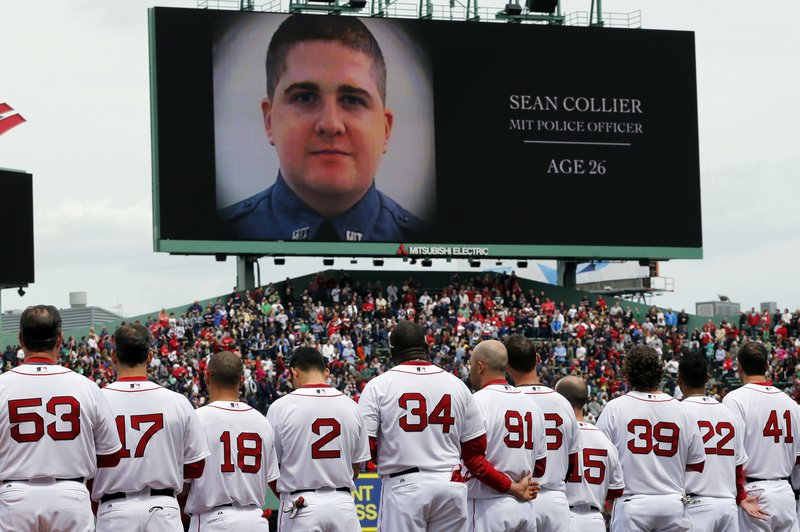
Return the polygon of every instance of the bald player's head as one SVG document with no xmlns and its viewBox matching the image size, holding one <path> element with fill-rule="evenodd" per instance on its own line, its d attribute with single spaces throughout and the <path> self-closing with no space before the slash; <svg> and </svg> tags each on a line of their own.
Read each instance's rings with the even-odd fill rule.
<svg viewBox="0 0 800 532">
<path fill-rule="evenodd" d="M 238 389 L 243 375 L 243 365 L 239 356 L 229 351 L 221 351 L 211 356 L 207 367 L 207 371 L 210 375 L 212 380 L 215 385 L 227 388 L 234 388 Z"/>
<path fill-rule="evenodd" d="M 508 356 L 505 346 L 500 342 L 496 340 L 487 340 L 479 343 L 473 351 L 472 358 L 476 361 L 481 360 L 489 370 L 504 372 L 508 361 Z"/>
<path fill-rule="evenodd" d="M 555 391 L 559 393 L 566 398 L 576 412 L 581 412 L 588 401 L 589 397 L 587 385 L 584 380 L 576 376 L 568 376 L 559 380 L 555 386 Z"/>
<path fill-rule="evenodd" d="M 470 360 L 470 381 L 472 388 L 477 390 L 482 388 L 486 383 L 491 381 L 504 378 L 508 358 L 505 346 L 501 342 L 494 340 L 488 340 L 479 343 L 473 350 Z"/>
</svg>

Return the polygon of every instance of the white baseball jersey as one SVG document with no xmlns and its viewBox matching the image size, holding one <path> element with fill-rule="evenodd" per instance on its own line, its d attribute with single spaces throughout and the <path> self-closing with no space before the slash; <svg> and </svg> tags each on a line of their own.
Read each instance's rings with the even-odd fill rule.
<svg viewBox="0 0 800 532">
<path fill-rule="evenodd" d="M 605 434 L 592 424 L 579 422 L 583 445 L 583 449 L 577 456 L 577 461 L 570 476 L 567 480 L 566 489 L 567 498 L 570 506 L 585 505 L 593 506 L 598 509 L 602 510 L 609 490 L 619 490 L 624 488 L 623 473 L 617 450 Z"/>
<path fill-rule="evenodd" d="M 0 375 L 0 480 L 28 480 L 38 478 L 56 478 L 67 479 L 80 477 L 91 478 L 96 475 L 96 455 L 112 455 L 121 448 L 120 440 L 114 427 L 114 418 L 109 404 L 93 381 L 61 366 L 46 362 L 46 359 L 35 359 L 36 363 L 25 363 Z"/>
<path fill-rule="evenodd" d="M 690 471 L 686 473 L 686 492 L 709 497 L 736 499 L 736 481 L 735 474 L 736 466 L 744 464 L 748 460 L 743 441 L 744 437 L 744 427 L 722 404 L 712 397 L 704 396 L 689 396 L 682 401 L 681 405 L 690 412 L 697 421 L 706 456 L 705 466 L 703 472 Z"/>
<path fill-rule="evenodd" d="M 604 432 L 615 446 L 619 454 L 625 478 L 625 495 L 664 495 L 685 493 L 685 471 L 687 464 L 697 464 L 705 461 L 705 455 L 696 420 L 678 401 L 664 393 L 648 393 L 632 391 L 609 402 L 599 417 L 597 427 Z"/>
<path fill-rule="evenodd" d="M 540 407 L 544 414 L 547 445 L 547 465 L 545 475 L 538 480 L 542 489 L 556 490 L 564 492 L 566 488 L 565 479 L 569 465 L 569 455 L 576 453 L 582 448 L 581 437 L 574 411 L 568 401 L 561 395 L 546 386 L 540 385 L 526 385 L 518 387 Z"/>
<path fill-rule="evenodd" d="M 241 402 L 215 401 L 196 411 L 211 453 L 207 460 L 203 474 L 200 478 L 192 480 L 186 504 L 186 512 L 193 515 L 208 511 L 218 506 L 231 504 L 262 507 L 265 502 L 267 483 L 278 478 L 278 463 L 275 450 L 275 436 L 272 426 L 262 414 Z"/>
<path fill-rule="evenodd" d="M 342 488 L 355 489 L 352 464 L 362 463 L 370 459 L 369 442 L 364 423 L 358 414 L 357 403 L 330 385 L 316 384 L 299 388 L 274 402 L 268 410 L 267 418 L 279 436 L 276 445 L 277 459 L 280 465 L 280 477 L 277 484 L 279 493 L 290 493 L 299 489 Z"/>
<path fill-rule="evenodd" d="M 98 500 L 105 494 L 110 493 L 139 491 L 146 488 L 155 489 L 171 488 L 179 492 L 183 489 L 183 465 L 199 461 L 209 455 L 204 433 L 194 410 L 185 396 L 169 390 L 142 377 L 121 378 L 103 389 L 103 395 L 107 398 L 116 417 L 116 426 L 123 445 L 123 458 L 116 467 L 100 469 L 94 483 L 92 493 L 93 499 Z"/>
<path fill-rule="evenodd" d="M 532 472 L 536 461 L 547 456 L 543 414 L 537 405 L 531 403 L 520 390 L 511 386 L 504 381 L 499 381 L 486 385 L 472 396 L 481 414 L 486 429 L 487 443 L 486 458 L 498 471 L 507 475 L 515 482 L 528 473 Z M 505 495 L 474 478 L 468 481 L 468 498 L 490 498 Z"/>
<path fill-rule="evenodd" d="M 423 471 L 449 472 L 460 462 L 461 443 L 477 438 L 485 433 L 483 421 L 468 388 L 457 378 L 431 363 L 419 361 L 412 361 L 400 364 L 368 382 L 359 400 L 359 412 L 365 421 L 368 435 L 379 439 L 378 462 L 379 473 L 383 475 L 400 472 L 415 467 Z"/>
<path fill-rule="evenodd" d="M 744 446 L 748 459 L 744 467 L 746 476 L 766 480 L 778 479 L 790 476 L 797 456 L 800 456 L 800 415 L 797 404 L 784 393 L 775 387 L 756 384 L 748 384 L 727 394 L 722 402 L 731 411 L 734 417 L 745 427 Z"/>
</svg>

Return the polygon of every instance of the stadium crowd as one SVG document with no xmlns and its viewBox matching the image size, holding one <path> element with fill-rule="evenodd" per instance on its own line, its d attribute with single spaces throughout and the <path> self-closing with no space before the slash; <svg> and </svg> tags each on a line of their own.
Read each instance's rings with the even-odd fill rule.
<svg viewBox="0 0 800 532">
<path fill-rule="evenodd" d="M 721 399 L 736 380 L 736 354 L 743 341 L 754 338 L 764 343 L 771 355 L 770 380 L 796 399 L 800 399 L 800 311 L 767 312 L 754 309 L 742 313 L 738 323 L 708 321 L 700 328 L 689 329 L 689 314 L 651 307 L 644 315 L 623 301 L 608 302 L 601 296 L 585 297 L 575 305 L 552 300 L 545 291 L 524 290 L 515 275 L 484 274 L 464 279 L 454 273 L 447 287 L 424 288 L 411 277 L 399 283 L 360 285 L 344 271 L 337 277 L 315 276 L 306 287 L 296 288 L 288 278 L 277 290 L 271 284 L 253 291 L 233 291 L 229 297 L 204 306 L 196 302 L 178 315 L 163 310 L 143 323 L 152 331 L 154 355 L 149 370 L 151 380 L 187 396 L 196 408 L 208 402 L 204 371 L 209 354 L 227 349 L 241 354 L 246 367 L 242 399 L 265 414 L 271 402 L 292 391 L 286 359 L 294 348 L 305 345 L 318 348 L 329 362 L 330 384 L 357 400 L 367 381 L 390 368 L 389 333 L 399 319 L 415 320 L 426 328 L 432 361 L 466 381 L 471 350 L 483 339 L 501 339 L 516 332 L 535 340 L 540 358 L 541 381 L 550 387 L 564 375 L 579 375 L 587 381 L 591 391 L 587 417 L 596 419 L 606 402 L 628 390 L 619 370 L 627 349 L 642 342 L 660 352 L 666 364 L 665 392 L 675 394 L 679 356 L 695 349 L 704 353 L 715 369 L 709 384 L 711 393 Z M 61 347 L 60 363 L 94 380 L 101 388 L 115 380 L 110 354 L 114 332 L 104 328 L 78 340 L 70 336 Z M 21 349 L 8 345 L 3 355 L 4 370 L 21 363 Z"/>
</svg>

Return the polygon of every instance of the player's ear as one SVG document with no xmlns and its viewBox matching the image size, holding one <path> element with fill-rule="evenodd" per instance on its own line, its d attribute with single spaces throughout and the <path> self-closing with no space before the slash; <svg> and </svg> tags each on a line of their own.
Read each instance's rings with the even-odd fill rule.
<svg viewBox="0 0 800 532">
<path fill-rule="evenodd" d="M 330 372 L 329 368 L 326 367 L 324 375 L 326 381 L 328 380 L 330 376 Z"/>
<path fill-rule="evenodd" d="M 20 332 L 18 335 L 18 341 L 20 346 L 25 350 L 27 350 L 27 349 L 22 338 L 22 334 Z"/>
<path fill-rule="evenodd" d="M 394 118 L 392 110 L 388 108 L 384 108 L 385 130 L 384 144 L 383 149 L 384 154 L 388 149 L 388 144 L 390 139 L 393 126 L 393 120 Z"/>
<path fill-rule="evenodd" d="M 271 103 L 269 98 L 263 98 L 261 102 L 261 106 L 264 125 L 266 134 L 270 144 L 274 146 L 274 141 L 272 129 L 271 116 Z"/>
<path fill-rule="evenodd" d="M 117 365 L 119 364 L 116 348 L 111 352 L 111 358 L 112 364 Z M 148 362 L 149 364 L 149 359 Z"/>
</svg>

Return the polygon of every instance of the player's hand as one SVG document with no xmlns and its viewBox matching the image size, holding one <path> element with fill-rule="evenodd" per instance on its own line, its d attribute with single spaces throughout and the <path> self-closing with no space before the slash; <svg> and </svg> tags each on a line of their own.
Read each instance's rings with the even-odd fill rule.
<svg viewBox="0 0 800 532">
<path fill-rule="evenodd" d="M 766 520 L 772 516 L 762 510 L 758 503 L 759 495 L 749 495 L 740 503 L 740 507 L 749 515 L 754 518 L 762 520 Z"/>
<path fill-rule="evenodd" d="M 531 477 L 531 474 L 527 474 L 518 481 L 512 483 L 507 492 L 519 500 L 524 501 L 532 500 L 535 496 L 533 487 L 530 481 Z"/>
<path fill-rule="evenodd" d="M 531 498 L 535 499 L 538 495 L 539 490 L 540 492 L 540 483 L 535 481 L 534 482 L 531 478 L 530 483 L 531 488 L 533 491 L 533 497 Z"/>
</svg>

